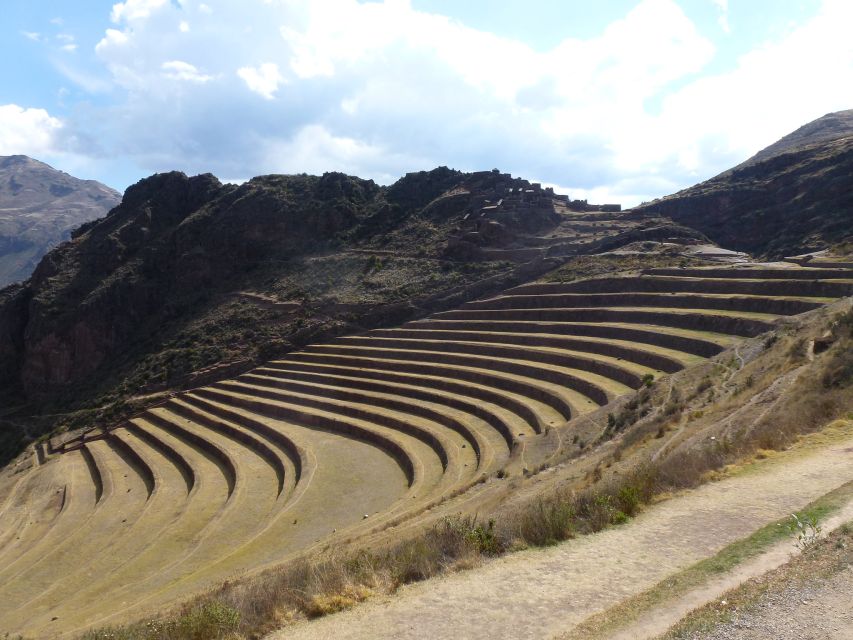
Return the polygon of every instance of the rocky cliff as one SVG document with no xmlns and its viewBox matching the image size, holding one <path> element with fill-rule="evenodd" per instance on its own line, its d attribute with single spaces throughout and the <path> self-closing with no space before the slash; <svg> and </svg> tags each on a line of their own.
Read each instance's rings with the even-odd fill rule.
<svg viewBox="0 0 853 640">
<path fill-rule="evenodd" d="M 494 172 L 468 174 L 443 168 L 409 175 L 389 187 L 338 173 L 315 176 L 261 176 L 239 186 L 224 184 L 211 175 L 189 177 L 176 172 L 151 176 L 128 188 L 121 203 L 104 218 L 80 226 L 71 239 L 46 255 L 26 284 L 6 289 L 0 299 L 0 333 L 3 337 L 1 377 L 7 387 L 18 386 L 24 398 L 66 405 L 76 398 L 104 392 L 99 402 L 163 388 L 196 370 L 266 354 L 272 344 L 284 345 L 313 329 L 327 328 L 341 317 L 374 313 L 384 305 L 401 305 L 419 295 L 432 295 L 508 269 L 507 263 L 483 261 L 477 265 L 449 262 L 444 256 L 448 240 L 463 217 L 482 204 L 484 191 L 502 181 L 529 188 L 529 183 Z M 510 237 L 517 226 L 536 230 L 553 224 L 553 210 L 534 210 L 505 224 Z"/>
<path fill-rule="evenodd" d="M 801 128 L 760 152 L 746 162 L 707 181 L 635 209 L 635 213 L 664 215 L 702 232 L 721 246 L 772 258 L 802 253 L 853 239 L 853 109 L 825 116 Z"/>
</svg>

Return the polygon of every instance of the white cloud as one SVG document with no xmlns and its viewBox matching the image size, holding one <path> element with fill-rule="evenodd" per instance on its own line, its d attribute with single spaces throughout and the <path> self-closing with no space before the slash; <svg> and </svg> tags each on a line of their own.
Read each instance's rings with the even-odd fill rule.
<svg viewBox="0 0 853 640">
<path fill-rule="evenodd" d="M 0 155 L 10 155 L 21 154 L 33 156 L 43 156 L 55 150 L 57 135 L 63 126 L 60 120 L 49 115 L 45 109 L 26 108 L 13 104 L 0 105 Z"/>
<path fill-rule="evenodd" d="M 41 41 L 41 36 L 38 32 L 22 31 L 21 34 L 29 40 L 37 42 Z"/>
<path fill-rule="evenodd" d="M 716 7 L 719 13 L 718 18 L 718 23 L 722 30 L 727 34 L 731 33 L 731 28 L 729 22 L 729 13 L 728 0 L 712 0 L 712 2 Z"/>
<path fill-rule="evenodd" d="M 853 20 L 853 2 L 826 0 L 814 17 L 764 43 L 715 76 L 706 72 L 718 51 L 674 0 L 638 0 L 632 9 L 590 38 L 568 38 L 547 49 L 535 49 L 524 42 L 474 29 L 446 17 L 415 10 L 408 1 L 296 0 L 245 3 L 151 0 L 127 0 L 112 7 L 116 28 L 107 29 L 96 50 L 118 100 L 82 132 L 113 145 L 112 152 L 134 158 L 146 171 L 176 168 L 238 177 L 278 171 L 321 171 L 333 168 L 380 180 L 441 164 L 467 170 L 497 167 L 526 177 L 564 186 L 572 193 L 634 201 L 668 193 L 730 167 L 797 126 L 826 112 L 853 106 L 853 41 L 845 32 Z M 727 21 L 727 1 L 710 1 Z M 69 78 L 81 71 L 68 65 Z"/>
<path fill-rule="evenodd" d="M 699 78 L 664 100 L 661 113 L 647 133 L 662 147 L 679 156 L 681 165 L 701 169 L 714 157 L 727 159 L 730 165 L 740 161 L 805 123 L 829 112 L 853 107 L 853 41 L 846 35 L 853 20 L 853 4 L 842 0 L 831 0 L 824 3 L 820 13 L 775 42 L 768 42 L 741 57 L 735 68 L 726 73 Z M 728 168 L 722 162 L 718 169 Z"/>
<path fill-rule="evenodd" d="M 65 33 L 60 33 L 56 35 L 56 39 L 61 43 L 60 48 L 62 51 L 69 52 L 74 52 L 77 50 L 78 46 L 75 41 L 75 37 L 73 35 Z"/>
<path fill-rule="evenodd" d="M 213 79 L 213 76 L 207 75 L 202 73 L 193 65 L 183 61 L 176 60 L 163 63 L 161 67 L 165 73 L 164 75 L 170 79 L 200 83 L 204 83 Z"/>
<path fill-rule="evenodd" d="M 267 99 L 272 99 L 278 88 L 285 80 L 281 74 L 277 64 L 273 63 L 264 63 L 256 67 L 242 67 L 237 70 L 237 75 L 242 79 L 250 90 Z"/>
<path fill-rule="evenodd" d="M 101 94 L 110 92 L 113 88 L 112 81 L 101 73 L 93 72 L 73 64 L 71 59 L 67 57 L 63 59 L 59 58 L 54 60 L 54 64 L 59 72 L 61 73 L 70 81 L 87 92 L 94 94 Z"/>
<path fill-rule="evenodd" d="M 128 42 L 128 35 L 122 31 L 114 29 L 107 29 L 103 38 L 98 43 L 95 48 L 97 53 L 109 47 L 122 46 Z"/>
<path fill-rule="evenodd" d="M 168 4 L 168 0 L 128 0 L 113 5 L 110 18 L 114 23 L 129 22 L 146 18 L 154 12 Z"/>
</svg>

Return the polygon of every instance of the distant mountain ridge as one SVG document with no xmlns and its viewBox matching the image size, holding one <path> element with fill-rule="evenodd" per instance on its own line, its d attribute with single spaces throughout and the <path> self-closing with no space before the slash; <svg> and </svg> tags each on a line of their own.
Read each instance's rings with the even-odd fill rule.
<svg viewBox="0 0 853 640">
<path fill-rule="evenodd" d="M 740 166 L 755 164 L 783 154 L 802 150 L 806 147 L 818 144 L 826 144 L 836 140 L 853 137 L 853 109 L 828 114 L 801 127 L 760 151 Z"/>
<path fill-rule="evenodd" d="M 86 222 L 102 217 L 121 201 L 121 196 L 118 192 L 96 181 L 78 179 L 37 160 L 22 155 L 0 156 L 0 288 L 28 278 L 39 261 L 49 250 L 70 237 L 71 230 Z"/>
<path fill-rule="evenodd" d="M 800 128 L 764 149 L 743 163 L 711 179 L 674 194 L 635 208 L 634 212 L 643 215 L 663 215 L 703 233 L 721 246 L 769 258 L 775 258 L 802 253 L 853 240 L 853 109 L 826 115 Z"/>
</svg>

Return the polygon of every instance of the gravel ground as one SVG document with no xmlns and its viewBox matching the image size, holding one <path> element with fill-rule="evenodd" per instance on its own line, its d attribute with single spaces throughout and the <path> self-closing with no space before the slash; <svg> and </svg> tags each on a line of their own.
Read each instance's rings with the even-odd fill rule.
<svg viewBox="0 0 853 640">
<path fill-rule="evenodd" d="M 787 640 L 853 640 L 853 566 L 828 580 L 822 580 L 812 584 L 790 586 L 779 591 L 766 594 L 752 611 L 735 614 L 731 622 L 721 624 L 709 633 L 689 636 L 698 640 L 762 640 L 766 639 Z"/>
</svg>

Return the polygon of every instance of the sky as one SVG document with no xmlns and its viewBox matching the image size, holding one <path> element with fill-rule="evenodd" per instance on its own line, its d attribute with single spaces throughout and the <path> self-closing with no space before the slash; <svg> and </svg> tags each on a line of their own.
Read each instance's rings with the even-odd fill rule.
<svg viewBox="0 0 853 640">
<path fill-rule="evenodd" d="M 89 0 L 2 0 L 0 39 L 0 155 L 26 154 L 76 176 L 100 181 L 120 191 L 154 172 L 212 173 L 224 181 L 239 182 L 261 174 L 342 171 L 388 185 L 406 173 L 444 165 L 467 171 L 497 168 L 579 198 L 632 205 L 674 192 L 728 169 L 803 124 L 832 111 L 853 108 L 853 3 L 849 0 L 431 0 L 128 0 L 118 3 Z"/>
</svg>

